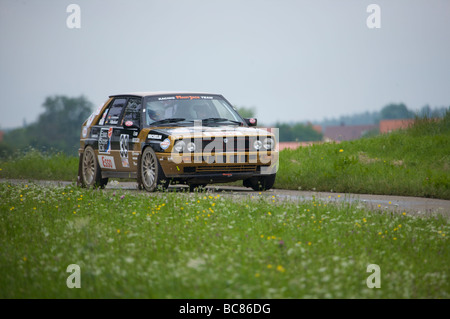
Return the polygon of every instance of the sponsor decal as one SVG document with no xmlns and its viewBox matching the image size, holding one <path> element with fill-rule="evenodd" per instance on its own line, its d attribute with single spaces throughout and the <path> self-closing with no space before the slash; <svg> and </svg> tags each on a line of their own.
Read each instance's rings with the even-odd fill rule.
<svg viewBox="0 0 450 319">
<path fill-rule="evenodd" d="M 214 97 L 212 96 L 200 96 L 182 95 L 178 95 L 174 96 L 160 97 L 158 99 L 159 101 L 170 100 L 180 99 L 184 100 L 203 99 L 209 99 L 207 100 L 214 99 Z"/>
<path fill-rule="evenodd" d="M 94 117 L 95 119 L 96 114 L 92 113 L 89 117 L 87 121 L 86 126 L 88 127 L 92 124 Z"/>
<path fill-rule="evenodd" d="M 121 134 L 120 137 L 120 155 L 122 162 L 122 166 L 125 167 L 129 167 L 128 156 L 129 136 L 128 134 Z"/>
<path fill-rule="evenodd" d="M 159 141 L 162 137 L 162 135 L 152 134 L 148 134 L 148 139 L 159 139 Z"/>
<path fill-rule="evenodd" d="M 120 137 L 120 156 L 123 157 L 127 158 L 128 156 L 129 134 L 121 134 Z"/>
<path fill-rule="evenodd" d="M 159 101 L 168 100 L 173 100 L 176 98 L 172 96 L 168 96 L 170 97 L 162 97 L 158 98 Z"/>
<path fill-rule="evenodd" d="M 111 156 L 98 155 L 98 161 L 101 168 L 108 169 L 116 169 L 114 158 Z"/>
<path fill-rule="evenodd" d="M 94 115 L 98 115 L 100 112 L 103 106 L 106 102 L 106 100 L 104 103 L 99 106 L 98 107 L 95 112 Z"/>
<path fill-rule="evenodd" d="M 254 118 L 250 118 L 249 121 L 251 124 L 255 124 L 256 120 Z"/>
<path fill-rule="evenodd" d="M 99 137 L 98 142 L 98 147 L 99 153 L 110 154 L 111 146 L 111 139 L 113 128 L 101 128 Z"/>
<path fill-rule="evenodd" d="M 126 121 L 125 124 L 125 126 L 129 127 L 133 125 L 133 122 L 131 121 Z"/>
<path fill-rule="evenodd" d="M 133 138 L 132 141 L 132 143 L 139 143 L 139 138 Z"/>
<path fill-rule="evenodd" d="M 166 138 L 165 140 L 160 143 L 160 147 L 164 150 L 166 150 L 170 145 L 170 139 Z"/>
<path fill-rule="evenodd" d="M 87 135 L 87 127 L 83 127 L 82 131 L 82 135 L 84 139 Z"/>
<path fill-rule="evenodd" d="M 106 110 L 103 114 L 103 115 L 100 121 L 99 120 L 99 125 L 104 125 L 105 120 L 106 118 L 107 112 Z"/>
<path fill-rule="evenodd" d="M 179 99 L 186 99 L 191 100 L 196 99 L 200 99 L 200 97 L 198 96 L 177 96 L 174 98 Z"/>
<path fill-rule="evenodd" d="M 87 122 L 86 127 L 89 127 L 92 123 L 95 117 L 99 114 L 100 114 L 100 112 L 103 106 L 106 102 L 105 100 L 105 103 L 104 103 L 99 106 L 98 107 L 95 112 L 92 113 L 89 117 Z M 99 125 L 103 125 L 103 121 L 102 123 Z"/>
<path fill-rule="evenodd" d="M 133 134 L 134 137 L 138 136 L 138 132 L 136 131 L 134 131 Z"/>
</svg>

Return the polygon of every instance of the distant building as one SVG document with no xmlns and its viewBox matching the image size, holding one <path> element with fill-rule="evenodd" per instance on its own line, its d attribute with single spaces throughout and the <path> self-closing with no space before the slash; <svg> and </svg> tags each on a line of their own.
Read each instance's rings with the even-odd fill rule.
<svg viewBox="0 0 450 319">
<path fill-rule="evenodd" d="M 408 128 L 408 127 L 414 123 L 414 119 L 391 119 L 389 120 L 381 120 L 379 124 L 379 127 L 380 133 L 388 133 L 395 130 Z"/>
<path fill-rule="evenodd" d="M 323 134 L 323 142 L 331 142 L 329 141 L 337 142 L 355 140 L 361 138 L 368 132 L 379 129 L 379 133 L 388 133 L 395 130 L 404 129 L 413 124 L 414 120 L 412 119 L 399 119 L 395 120 L 381 120 L 379 125 L 352 125 L 346 126 L 344 123 L 339 126 L 326 126 L 324 132 L 322 132 L 321 126 L 317 125 L 312 126 L 314 130 Z M 279 150 L 288 149 L 295 149 L 299 147 L 311 146 L 313 144 L 322 142 L 279 142 Z"/>
<path fill-rule="evenodd" d="M 366 133 L 373 130 L 378 129 L 378 125 L 355 125 L 349 126 L 342 125 L 338 126 L 328 126 L 325 128 L 324 137 L 325 141 L 348 141 L 358 139 L 362 137 Z"/>
<path fill-rule="evenodd" d="M 312 125 L 312 128 L 317 132 L 321 134 L 322 134 L 322 127 L 319 125 Z"/>
</svg>

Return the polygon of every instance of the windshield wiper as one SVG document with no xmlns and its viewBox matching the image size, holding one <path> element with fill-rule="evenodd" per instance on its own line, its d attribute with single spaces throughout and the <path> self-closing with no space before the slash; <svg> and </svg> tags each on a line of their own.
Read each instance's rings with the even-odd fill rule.
<svg viewBox="0 0 450 319">
<path fill-rule="evenodd" d="M 187 120 L 184 118 L 168 118 L 166 119 L 165 119 L 153 122 L 154 123 L 150 123 L 150 126 L 158 125 L 163 124 L 171 123 L 175 123 Z"/>
<path fill-rule="evenodd" d="M 242 125 L 242 123 L 238 121 L 231 120 L 224 118 L 215 118 L 214 117 L 210 118 L 202 119 L 202 123 L 205 122 L 230 122 L 235 124 Z"/>
</svg>

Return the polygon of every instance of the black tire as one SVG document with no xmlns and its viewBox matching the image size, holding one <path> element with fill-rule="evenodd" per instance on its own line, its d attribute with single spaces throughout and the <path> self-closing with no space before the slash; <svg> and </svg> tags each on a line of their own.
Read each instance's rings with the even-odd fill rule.
<svg viewBox="0 0 450 319">
<path fill-rule="evenodd" d="M 268 190 L 272 188 L 275 182 L 276 177 L 276 173 L 274 174 L 266 175 L 254 177 L 252 177 L 243 181 L 243 185 L 246 187 L 251 187 L 253 190 L 258 191 L 263 191 Z"/>
<path fill-rule="evenodd" d="M 96 187 L 104 188 L 108 182 L 108 178 L 102 178 L 101 173 L 101 169 L 96 158 L 94 150 L 91 146 L 87 146 L 84 151 L 81 160 L 81 183 L 83 187 L 90 188 L 98 188 Z"/>
<path fill-rule="evenodd" d="M 158 188 L 165 189 L 169 186 L 169 182 L 167 181 L 163 171 L 160 165 L 155 152 L 150 146 L 144 149 L 141 157 L 139 171 L 139 180 L 142 188 L 149 192 L 155 192 Z"/>
</svg>

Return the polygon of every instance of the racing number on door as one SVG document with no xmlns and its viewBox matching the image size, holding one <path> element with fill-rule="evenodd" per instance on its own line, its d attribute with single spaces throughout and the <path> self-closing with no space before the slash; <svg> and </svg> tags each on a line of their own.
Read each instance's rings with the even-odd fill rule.
<svg viewBox="0 0 450 319">
<path fill-rule="evenodd" d="M 130 167 L 129 164 L 128 156 L 129 140 L 129 135 L 127 134 L 121 134 L 120 137 L 120 155 L 123 168 L 124 167 Z"/>
</svg>

